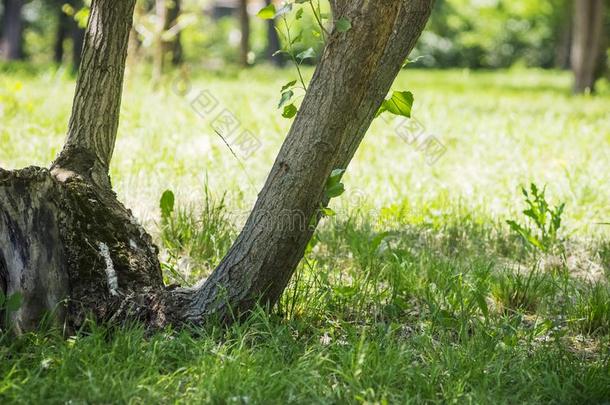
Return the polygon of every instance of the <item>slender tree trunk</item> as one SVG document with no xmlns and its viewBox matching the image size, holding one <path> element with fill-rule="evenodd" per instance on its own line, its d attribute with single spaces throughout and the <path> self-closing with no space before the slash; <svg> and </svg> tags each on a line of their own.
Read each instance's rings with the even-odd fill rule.
<svg viewBox="0 0 610 405">
<path fill-rule="evenodd" d="M 31 168 L 10 172 L 0 170 L 0 287 L 8 295 L 19 293 L 24 297 L 22 308 L 9 315 L 10 326 L 19 332 L 35 329 L 44 313 L 53 312 L 55 321 L 71 330 L 82 325 L 87 314 L 98 320 L 116 322 L 126 319 L 138 319 L 151 326 L 188 323 L 203 324 L 211 317 L 230 320 L 251 310 L 255 304 L 273 305 L 284 290 L 299 261 L 320 217 L 319 208 L 329 203 L 324 194 L 326 180 L 333 169 L 347 167 L 402 65 L 423 29 L 431 11 L 431 0 L 376 0 L 332 1 L 333 17 L 349 19 L 353 28 L 345 33 L 332 32 L 296 119 L 282 147 L 246 225 L 227 255 L 209 278 L 198 287 L 166 289 L 163 285 L 156 249 L 147 233 L 137 224 L 130 211 L 118 202 L 110 187 L 108 169 L 116 137 L 124 66 L 134 0 L 93 0 L 66 146 L 51 169 Z"/>
<path fill-rule="evenodd" d="M 52 168 L 55 173 L 72 172 L 91 180 L 97 185 L 110 188 L 109 167 L 115 144 L 119 118 L 124 70 L 129 32 L 131 27 L 134 0 L 97 0 L 95 9 L 92 7 L 82 55 L 82 67 L 77 83 L 69 125 L 67 139 L 63 149 Z M 121 6 L 110 7 L 117 4 Z"/>
<path fill-rule="evenodd" d="M 571 51 L 572 67 L 574 74 L 574 93 L 582 93 L 588 90 L 593 92 L 595 82 L 597 78 L 598 66 L 602 51 L 601 47 L 603 34 L 604 12 L 604 0 L 575 0 L 574 7 L 573 34 L 573 39 Z"/>
<path fill-rule="evenodd" d="M 279 37 L 276 28 L 276 23 L 275 19 L 267 20 L 267 40 L 266 57 L 268 61 L 275 65 L 279 67 L 284 66 L 285 62 L 281 54 L 276 54 L 281 48 Z M 265 0 L 265 3 L 267 6 L 272 4 L 272 0 Z"/>
<path fill-rule="evenodd" d="M 23 58 L 23 28 L 22 9 L 24 4 L 24 0 L 4 0 L 4 23 L 2 28 L 2 32 L 0 46 L 0 56 L 5 60 L 17 60 Z"/>
<path fill-rule="evenodd" d="M 250 20 L 248 12 L 248 4 L 247 0 L 239 0 L 239 20 L 241 33 L 240 48 L 240 62 L 242 66 L 249 66 L 250 41 Z"/>
</svg>

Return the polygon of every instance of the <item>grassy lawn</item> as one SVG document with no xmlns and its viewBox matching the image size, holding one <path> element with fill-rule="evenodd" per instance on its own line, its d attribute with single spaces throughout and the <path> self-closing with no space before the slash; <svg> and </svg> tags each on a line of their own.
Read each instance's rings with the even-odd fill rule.
<svg viewBox="0 0 610 405">
<path fill-rule="evenodd" d="M 414 114 L 427 138 L 433 136 L 447 151 L 434 163 L 416 142 L 403 139 L 398 121 L 377 119 L 343 180 L 348 191 L 333 203 L 334 216 L 324 220 L 280 305 L 269 314 L 257 313 L 247 322 L 224 330 L 213 325 L 193 331 L 167 331 L 148 336 L 135 325 L 117 330 L 91 325 L 81 335 L 65 340 L 53 331 L 26 336 L 16 341 L 0 336 L 0 403 L 145 403 L 158 402 L 269 403 L 417 403 L 421 402 L 526 403 L 598 403 L 610 401 L 610 226 L 600 224 L 610 222 L 610 95 L 571 97 L 569 73 L 525 70 L 491 72 L 405 70 L 395 83 L 395 90 L 411 90 L 415 96 Z M 141 72 L 128 72 L 119 135 L 112 171 L 115 190 L 159 242 L 167 283 L 190 284 L 209 273 L 227 249 L 253 203 L 289 127 L 277 108 L 281 85 L 295 78 L 293 72 L 260 67 L 253 70 L 189 75 L 178 83 L 191 89 L 189 95 L 178 95 L 176 75 L 155 92 Z M 66 74 L 52 70 L 16 74 L 8 67 L 0 67 L 0 168 L 48 165 L 61 146 L 67 126 L 74 83 Z M 527 246 L 505 223 L 509 218 L 523 225 L 525 204 L 520 188 L 533 182 L 545 189 L 550 205 L 566 204 L 559 235 L 550 254 Z M 225 108 L 239 120 L 239 131 L 251 131 L 262 145 L 252 156 L 236 158 L 210 126 Z M 178 208 L 169 221 L 161 221 L 158 200 L 166 189 L 175 191 Z M 199 94 L 213 95 L 217 103 L 214 113 L 200 114 L 202 105 L 191 101 Z"/>
</svg>

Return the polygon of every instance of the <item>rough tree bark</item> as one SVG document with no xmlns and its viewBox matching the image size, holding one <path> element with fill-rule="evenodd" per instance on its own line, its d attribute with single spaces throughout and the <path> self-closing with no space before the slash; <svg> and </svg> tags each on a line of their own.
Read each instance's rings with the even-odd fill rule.
<svg viewBox="0 0 610 405">
<path fill-rule="evenodd" d="M 239 19 L 241 35 L 240 44 L 240 62 L 242 66 L 247 67 L 249 64 L 250 42 L 250 18 L 248 12 L 248 0 L 239 0 Z"/>
<path fill-rule="evenodd" d="M 300 260 L 319 219 L 319 206 L 329 203 L 324 194 L 326 180 L 333 169 L 347 167 L 402 65 L 423 29 L 431 10 L 431 0 L 376 0 L 332 1 L 333 17 L 350 19 L 353 28 L 345 33 L 332 32 L 298 114 L 273 166 L 249 219 L 227 255 L 209 278 L 194 288 L 164 288 L 155 249 L 149 237 L 111 192 L 108 170 L 116 135 L 124 62 L 134 0 L 94 0 L 66 146 L 51 169 L 30 168 L 14 172 L 0 171 L 0 286 L 7 294 L 22 293 L 25 304 L 9 318 L 16 331 L 34 330 L 43 313 L 54 310 L 54 319 L 72 329 L 80 326 L 88 313 L 98 320 L 139 319 L 152 326 L 161 325 L 203 324 L 211 317 L 228 321 L 248 312 L 257 303 L 272 305 L 278 300 Z"/>
<path fill-rule="evenodd" d="M 111 189 L 108 171 L 116 137 L 127 43 L 135 0 L 94 0 L 85 40 L 82 68 L 77 84 L 67 138 L 64 148 L 50 170 L 32 167 L 12 172 L 0 170 L 0 270 L 4 293 L 8 295 L 21 294 L 24 302 L 19 310 L 10 314 L 10 326 L 18 333 L 34 329 L 45 313 L 53 313 L 52 318 L 69 330 L 80 327 L 88 314 L 99 321 L 109 319 L 123 307 L 127 296 L 137 291 L 137 299 L 145 299 L 145 290 L 162 290 L 163 284 L 156 251 L 150 238 L 124 206 L 118 202 Z"/>
<path fill-rule="evenodd" d="M 24 4 L 24 0 L 4 0 L 4 15 L 2 31 L 2 35 L 0 35 L 0 56 L 5 60 L 17 60 L 23 58 L 23 42 L 22 38 L 23 34 L 23 28 L 22 9 Z"/>
<path fill-rule="evenodd" d="M 586 91 L 593 91 L 598 72 L 599 62 L 602 55 L 602 47 L 604 16 L 604 0 L 575 0 L 574 7 L 573 30 L 572 35 L 571 62 L 574 75 L 574 85 L 573 89 L 575 93 L 582 93 Z"/>
</svg>

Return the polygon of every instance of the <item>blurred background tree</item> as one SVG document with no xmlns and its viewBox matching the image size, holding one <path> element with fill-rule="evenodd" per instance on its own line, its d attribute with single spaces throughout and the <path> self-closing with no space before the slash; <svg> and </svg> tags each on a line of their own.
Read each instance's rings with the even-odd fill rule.
<svg viewBox="0 0 610 405">
<path fill-rule="evenodd" d="M 421 68 L 449 68 L 494 69 L 521 66 L 525 67 L 573 69 L 575 74 L 574 92 L 593 91 L 596 80 L 607 75 L 608 34 L 610 30 L 610 8 L 607 0 L 437 0 L 433 16 L 413 55 L 417 62 L 412 65 Z M 255 15 L 261 8 L 274 4 L 279 8 L 282 2 L 273 0 L 139 0 L 131 43 L 130 64 L 149 65 L 155 82 L 160 80 L 164 72 L 184 62 L 210 69 L 223 69 L 232 65 L 236 67 L 269 62 L 281 67 L 285 60 L 276 52 L 287 46 L 282 19 L 262 20 Z M 24 59 L 35 64 L 57 63 L 78 66 L 83 30 L 88 13 L 88 0 L 2 0 L 0 11 L 0 56 L 6 60 Z M 291 28 L 302 37 L 294 46 L 294 52 L 312 48 L 319 52 L 321 43 L 313 14 L 306 12 Z"/>
</svg>

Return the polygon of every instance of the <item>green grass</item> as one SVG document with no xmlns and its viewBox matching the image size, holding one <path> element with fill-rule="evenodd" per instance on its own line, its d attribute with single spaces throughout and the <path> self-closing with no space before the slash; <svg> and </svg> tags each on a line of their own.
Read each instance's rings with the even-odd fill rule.
<svg viewBox="0 0 610 405">
<path fill-rule="evenodd" d="M 602 403 L 610 401 L 610 227 L 597 224 L 610 221 L 610 118 L 610 95 L 571 97 L 569 75 L 563 72 L 521 71 L 484 72 L 407 70 L 393 87 L 415 92 L 414 116 L 448 148 L 445 156 L 429 167 L 423 154 L 397 136 L 392 125 L 381 120 L 374 123 L 344 180 L 348 191 L 332 203 L 337 216 L 324 220 L 282 301 L 269 315 L 258 310 L 247 322 L 224 329 L 212 325 L 192 331 L 167 331 L 148 336 L 136 326 L 115 330 L 92 325 L 79 336 L 65 340 L 52 330 L 0 342 L 0 403 L 153 403 L 157 402 L 268 403 L 541 403 Z M 195 114 L 186 99 L 171 92 L 171 79 L 161 91 L 152 92 L 145 76 L 129 71 L 125 92 L 119 139 L 112 168 L 115 188 L 160 243 L 167 282 L 192 283 L 209 273 L 230 245 L 255 198 L 290 124 L 276 110 L 280 86 L 293 78 L 292 72 L 257 68 L 244 72 L 200 73 L 191 78 L 193 89 L 209 89 L 264 145 L 254 156 L 239 164 L 209 127 L 209 121 Z M 67 125 L 73 82 L 61 72 L 43 69 L 17 73 L 4 66 L 0 71 L 0 167 L 16 168 L 31 164 L 47 165 L 60 148 Z M 560 233 L 561 255 L 541 254 L 527 247 L 509 228 L 504 220 L 524 221 L 519 185 L 546 184 L 549 203 L 567 202 Z M 169 223 L 159 220 L 158 199 L 166 188 L 176 192 L 178 208 Z"/>
</svg>

